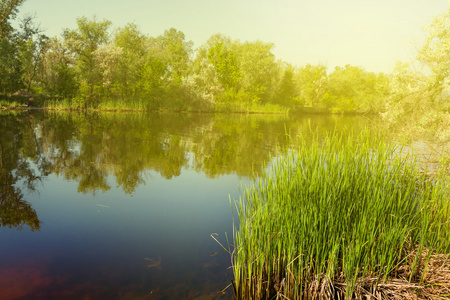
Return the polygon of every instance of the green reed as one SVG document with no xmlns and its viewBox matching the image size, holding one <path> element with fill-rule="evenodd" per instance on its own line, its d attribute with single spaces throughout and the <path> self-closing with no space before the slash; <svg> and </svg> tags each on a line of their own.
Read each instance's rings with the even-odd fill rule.
<svg viewBox="0 0 450 300">
<path fill-rule="evenodd" d="M 213 109 L 214 112 L 227 113 L 246 113 L 269 114 L 289 114 L 289 109 L 280 105 L 267 103 L 263 104 L 255 103 L 222 103 L 218 102 L 220 103 L 216 103 Z"/>
<path fill-rule="evenodd" d="M 425 270 L 420 270 L 422 255 L 427 250 L 426 260 L 433 253 L 450 253 L 450 216 L 449 191 L 444 175 L 431 179 L 421 173 L 411 156 L 405 155 L 396 147 L 385 143 L 382 138 L 364 133 L 357 137 L 352 136 L 345 138 L 339 134 L 331 134 L 323 138 L 316 136 L 309 142 L 300 137 L 294 150 L 287 151 L 277 159 L 265 174 L 251 186 L 245 187 L 241 198 L 236 204 L 240 228 L 234 232 L 234 248 L 232 259 L 235 281 L 235 290 L 238 299 L 328 299 L 340 297 L 352 298 L 365 277 L 371 279 L 372 286 L 385 282 L 406 268 L 410 270 L 408 280 L 417 280 Z M 411 258 L 411 252 L 417 254 Z"/>
<path fill-rule="evenodd" d="M 11 108 L 12 109 L 21 107 L 25 107 L 25 105 L 15 101 L 12 101 L 0 100 L 0 109 L 7 109 Z"/>
<path fill-rule="evenodd" d="M 44 106 L 50 109 L 55 110 L 69 110 L 74 109 L 76 108 L 75 104 L 69 99 L 65 98 L 63 99 L 52 99 L 45 101 Z"/>
</svg>

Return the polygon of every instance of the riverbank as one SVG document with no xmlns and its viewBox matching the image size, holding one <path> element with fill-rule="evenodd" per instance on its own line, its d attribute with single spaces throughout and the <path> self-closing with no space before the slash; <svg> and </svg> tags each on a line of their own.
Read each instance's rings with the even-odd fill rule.
<svg viewBox="0 0 450 300">
<path fill-rule="evenodd" d="M 411 156 L 399 156 L 397 146 L 385 143 L 381 136 L 370 136 L 366 133 L 360 136 L 343 139 L 342 135 L 333 134 L 322 136 L 317 135 L 312 139 L 300 138 L 294 151 L 285 151 L 260 180 L 245 188 L 242 198 L 235 203 L 238 212 L 239 230 L 235 230 L 232 260 L 235 279 L 234 288 L 237 299 L 345 299 L 361 298 L 388 299 L 398 297 L 405 299 L 436 299 L 450 296 L 449 258 L 450 252 L 450 192 L 445 172 L 433 178 L 423 175 Z"/>
<path fill-rule="evenodd" d="M 56 111 L 76 111 L 105 112 L 124 112 L 128 113 L 133 112 L 139 113 L 144 112 L 166 112 L 189 113 L 221 113 L 244 114 L 290 114 L 294 115 L 299 114 L 339 115 L 372 115 L 375 113 L 366 112 L 342 111 L 338 112 L 334 112 L 328 109 L 309 107 L 298 107 L 293 109 L 277 105 L 267 104 L 240 104 L 218 105 L 213 108 L 197 109 L 188 108 L 186 109 L 165 107 L 157 108 L 149 108 L 139 104 L 126 106 L 122 105 L 101 105 L 97 107 L 89 107 L 85 108 L 70 104 L 65 101 L 58 102 L 39 100 L 35 100 L 31 103 L 23 99 L 20 102 L 12 101 L 0 100 L 0 110 L 13 110 L 36 109 L 40 109 Z"/>
<path fill-rule="evenodd" d="M 71 101 L 62 99 L 57 100 L 44 98 L 30 98 L 34 100 L 31 102 L 29 97 L 16 97 L 6 100 L 0 100 L 0 110 L 42 109 L 60 111 L 79 111 L 102 112 L 175 112 L 184 113 L 188 112 L 197 113 L 234 113 L 257 114 L 288 114 L 290 109 L 286 107 L 270 104 L 245 104 L 239 103 L 223 104 L 219 104 L 212 107 L 195 108 L 189 107 L 181 107 L 170 105 L 166 106 L 152 107 L 138 101 L 125 104 L 120 102 L 110 102 L 102 103 L 97 106 L 83 106 Z"/>
<path fill-rule="evenodd" d="M 9 102 L 11 101 L 0 100 L 0 110 L 17 110 L 27 108 L 27 106 L 23 104 L 19 103 L 15 101 Z"/>
</svg>

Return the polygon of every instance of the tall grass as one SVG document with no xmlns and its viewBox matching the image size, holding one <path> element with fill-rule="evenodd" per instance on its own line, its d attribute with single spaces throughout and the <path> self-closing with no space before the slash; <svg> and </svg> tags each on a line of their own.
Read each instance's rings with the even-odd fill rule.
<svg viewBox="0 0 450 300">
<path fill-rule="evenodd" d="M 45 104 L 46 107 L 53 110 L 83 110 L 87 109 L 93 111 L 144 111 L 148 110 L 147 104 L 143 101 L 140 100 L 120 101 L 105 100 L 97 104 L 93 103 L 85 106 L 83 101 L 75 99 L 52 99 L 46 101 Z"/>
<path fill-rule="evenodd" d="M 102 102 L 99 104 L 96 110 L 105 111 L 145 111 L 149 110 L 149 103 L 141 99 L 131 99 L 128 101 L 124 101 L 120 100 L 114 101 L 111 100 Z"/>
<path fill-rule="evenodd" d="M 143 99 L 139 98 L 129 99 L 119 99 L 115 100 L 109 99 L 102 99 L 101 101 L 91 103 L 85 106 L 83 98 L 65 99 L 51 99 L 45 101 L 44 106 L 53 110 L 81 110 L 104 111 L 163 111 L 206 112 L 210 112 L 249 113 L 272 114 L 288 114 L 289 109 L 280 105 L 270 104 L 242 103 L 217 103 L 213 106 L 184 102 L 182 98 L 173 97 L 168 99 Z"/>
<path fill-rule="evenodd" d="M 18 102 L 14 101 L 12 101 L 0 100 L 0 109 L 13 109 L 22 107 L 26 107 L 26 106 Z"/>
<path fill-rule="evenodd" d="M 70 110 L 75 109 L 78 107 L 69 99 L 66 98 L 62 99 L 51 99 L 44 102 L 44 106 L 50 109 L 55 110 Z"/>
<path fill-rule="evenodd" d="M 395 277 L 407 282 L 420 282 L 424 279 L 426 263 L 435 253 L 450 253 L 450 219 L 449 190 L 444 175 L 431 180 L 421 175 L 418 167 L 409 156 L 401 155 L 397 148 L 386 143 L 380 138 L 365 133 L 357 137 L 344 138 L 341 134 L 331 134 L 322 139 L 316 137 L 310 142 L 300 138 L 295 150 L 281 156 L 265 174 L 251 186 L 246 187 L 240 200 L 236 202 L 240 228 L 234 232 L 234 249 L 232 259 L 235 281 L 235 292 L 238 299 L 338 299 L 374 295 L 378 287 Z"/>
<path fill-rule="evenodd" d="M 276 104 L 272 104 L 266 103 L 267 104 L 247 103 L 242 103 L 236 102 L 238 103 L 216 103 L 214 107 L 214 111 L 217 112 L 241 113 L 258 113 L 265 114 L 263 113 L 270 114 L 288 114 L 289 108 L 281 106 Z"/>
</svg>

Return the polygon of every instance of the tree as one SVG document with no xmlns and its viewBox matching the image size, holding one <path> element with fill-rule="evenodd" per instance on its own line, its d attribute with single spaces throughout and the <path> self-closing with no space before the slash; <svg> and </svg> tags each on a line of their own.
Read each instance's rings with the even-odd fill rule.
<svg viewBox="0 0 450 300">
<path fill-rule="evenodd" d="M 235 91 L 239 91 L 239 85 L 241 76 L 237 59 L 236 53 L 233 51 L 230 39 L 219 35 L 215 35 L 210 39 L 213 44 L 208 49 L 207 57 L 214 67 L 219 81 L 225 89 L 231 89 Z"/>
<path fill-rule="evenodd" d="M 212 40 L 216 38 L 219 35 L 214 35 L 203 45 L 197 49 L 197 54 L 193 62 L 192 67 L 188 75 L 183 78 L 181 90 L 184 101 L 188 103 L 190 107 L 197 109 L 211 109 L 216 104 L 217 96 L 224 93 L 225 89 L 219 78 L 215 65 L 211 62 L 209 52 L 214 43 Z"/>
<path fill-rule="evenodd" d="M 13 39 L 2 38 L 0 41 L 0 93 L 13 93 L 19 89 L 23 87 L 21 72 L 20 60 L 18 59 L 19 49 L 16 37 Z"/>
<path fill-rule="evenodd" d="M 298 103 L 299 97 L 299 93 L 294 80 L 295 71 L 293 66 L 289 64 L 285 64 L 284 69 L 284 73 L 282 78 L 280 82 L 276 97 L 275 102 L 284 106 L 291 107 Z"/>
<path fill-rule="evenodd" d="M 450 52 L 450 8 L 446 13 L 436 16 L 429 26 L 425 28 L 426 39 L 418 51 L 416 59 L 410 62 L 398 62 L 392 74 L 392 93 L 385 105 L 385 111 L 382 115 L 388 126 L 401 126 L 404 134 L 434 142 L 428 144 L 441 145 L 443 150 L 450 140 Z"/>
<path fill-rule="evenodd" d="M 33 24 L 33 17 L 27 16 L 21 21 L 21 31 L 19 34 L 19 45 L 21 69 L 22 77 L 25 83 L 27 91 L 30 92 L 31 86 L 40 68 L 42 68 L 42 61 L 46 51 L 48 50 L 49 42 L 49 38 L 43 34 L 41 29 Z"/>
<path fill-rule="evenodd" d="M 423 45 L 418 54 L 418 61 L 424 64 L 431 73 L 429 75 L 431 80 L 428 88 L 432 93 L 433 99 L 446 88 L 450 83 L 450 8 L 445 14 L 437 16 L 426 29 L 427 36 Z"/>
<path fill-rule="evenodd" d="M 313 65 L 307 64 L 307 65 L 297 70 L 296 75 L 298 87 L 300 95 L 299 102 L 307 106 L 314 107 L 319 107 L 323 105 L 323 98 L 327 90 L 328 86 L 328 79 L 327 70 L 326 66 L 322 65 Z"/>
<path fill-rule="evenodd" d="M 26 0 L 0 0 L 0 39 L 9 37 L 9 36 L 13 31 L 13 29 L 9 22 L 11 19 L 15 19 L 16 15 L 18 11 L 18 7 Z"/>
<path fill-rule="evenodd" d="M 165 31 L 163 35 L 159 37 L 155 40 L 157 47 L 155 50 L 160 52 L 156 54 L 161 57 L 168 67 L 174 85 L 176 86 L 180 84 L 183 76 L 187 74 L 187 71 L 190 64 L 190 55 L 191 57 L 193 43 L 190 41 L 186 42 L 184 33 L 175 29 L 176 28 L 171 28 Z"/>
<path fill-rule="evenodd" d="M 66 46 L 59 40 L 56 37 L 48 41 L 48 49 L 44 54 L 42 61 L 42 68 L 39 77 L 46 92 L 51 95 L 71 99 L 78 93 L 79 86 L 75 69 L 73 68 L 74 62 L 73 56 L 67 46 Z"/>
<path fill-rule="evenodd" d="M 0 92 L 5 93 L 7 92 L 12 93 L 22 87 L 21 76 L 21 68 L 18 56 L 19 51 L 18 44 L 19 39 L 15 31 L 10 24 L 10 20 L 15 19 L 19 6 L 26 0 L 0 0 L 0 75 Z"/>
<path fill-rule="evenodd" d="M 279 70 L 276 63 L 274 54 L 271 52 L 274 45 L 271 43 L 266 43 L 259 41 L 254 42 L 249 42 L 239 45 L 238 50 L 238 58 L 241 77 L 241 91 L 246 95 L 244 100 L 253 103 L 266 103 L 270 101 L 275 91 L 277 81 L 279 77 Z"/>
<path fill-rule="evenodd" d="M 121 47 L 118 47 L 111 43 L 110 44 L 104 45 L 100 47 L 94 52 L 95 56 L 95 60 L 98 66 L 102 79 L 102 88 L 107 92 L 107 96 L 111 97 L 115 95 L 117 90 L 120 88 L 117 83 L 118 82 L 119 74 L 118 64 L 123 52 Z"/>
<path fill-rule="evenodd" d="M 85 106 L 98 104 L 99 95 L 102 85 L 102 77 L 101 70 L 97 67 L 96 50 L 103 45 L 107 44 L 109 40 L 109 36 L 108 32 L 111 22 L 107 20 L 99 21 L 94 19 L 92 20 L 83 17 L 77 19 L 78 28 L 74 30 L 65 29 L 63 35 L 65 42 L 75 57 L 74 63 L 75 63 L 80 82 L 81 96 Z"/>
<path fill-rule="evenodd" d="M 329 75 L 329 85 L 327 93 L 324 100 L 328 107 L 334 111 L 343 112 L 379 112 L 381 99 L 387 96 L 383 88 L 379 87 L 379 83 L 386 87 L 389 85 L 384 75 L 365 71 L 363 68 L 349 65 L 344 66 L 346 67 L 336 67 L 334 71 Z"/>
<path fill-rule="evenodd" d="M 165 83 L 165 75 L 167 72 L 167 67 L 164 62 L 158 59 L 149 59 L 142 67 L 139 71 L 139 78 L 138 85 L 142 94 L 145 98 L 149 100 L 149 106 L 151 106 L 158 109 L 162 101 L 163 94 Z"/>
<path fill-rule="evenodd" d="M 129 23 L 125 27 L 117 29 L 114 39 L 114 44 L 122 49 L 122 54 L 119 58 L 118 65 L 118 78 L 117 78 L 122 97 L 123 100 L 137 96 L 137 92 L 138 72 L 139 70 L 145 62 L 145 58 L 147 51 L 147 46 L 148 38 L 140 32 L 135 24 Z"/>
</svg>

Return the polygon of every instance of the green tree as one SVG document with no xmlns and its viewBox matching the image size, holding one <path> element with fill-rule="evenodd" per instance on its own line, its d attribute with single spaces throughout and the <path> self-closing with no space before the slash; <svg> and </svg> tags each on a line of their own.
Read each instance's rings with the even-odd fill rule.
<svg viewBox="0 0 450 300">
<path fill-rule="evenodd" d="M 432 101 L 438 100 L 437 98 L 450 84 L 450 33 L 450 9 L 444 14 L 440 15 L 433 19 L 432 23 L 426 28 L 426 32 L 427 36 L 421 49 L 419 50 L 417 58 L 419 62 L 421 62 L 430 73 L 428 75 L 427 89 Z"/>
<path fill-rule="evenodd" d="M 429 26 L 425 28 L 426 39 L 417 53 L 416 59 L 410 62 L 398 62 L 392 74 L 392 95 L 385 104 L 385 111 L 382 115 L 388 126 L 400 126 L 404 134 L 410 137 L 432 141 L 429 145 L 442 146 L 440 150 L 444 152 L 450 140 L 450 62 L 450 9 L 443 14 L 436 16 Z"/>
<path fill-rule="evenodd" d="M 118 76 L 117 80 L 118 82 L 122 100 L 126 100 L 137 97 L 139 93 L 137 85 L 139 78 L 138 72 L 145 62 L 145 58 L 147 51 L 147 45 L 148 38 L 138 30 L 136 24 L 130 23 L 124 27 L 117 30 L 114 37 L 114 44 L 122 49 L 122 54 L 119 58 L 118 65 Z"/>
<path fill-rule="evenodd" d="M 231 40 L 220 35 L 216 35 L 210 39 L 213 44 L 208 49 L 207 57 L 214 67 L 219 81 L 225 89 L 237 91 L 239 90 L 239 85 L 241 78 L 239 67 L 236 54 L 232 49 Z"/>
<path fill-rule="evenodd" d="M 279 70 L 275 60 L 275 56 L 272 52 L 273 44 L 257 41 L 255 42 L 246 42 L 238 46 L 238 56 L 241 78 L 241 92 L 245 95 L 243 100 L 252 103 L 266 103 L 271 100 L 276 90 L 276 86 L 279 75 Z"/>
<path fill-rule="evenodd" d="M 311 107 L 321 107 L 324 105 L 322 101 L 324 96 L 327 91 L 328 85 L 328 79 L 327 70 L 326 66 L 322 65 L 313 65 L 307 64 L 307 65 L 297 70 L 296 75 L 296 80 L 298 88 L 300 95 L 299 101 L 304 105 Z"/>
<path fill-rule="evenodd" d="M 334 71 L 329 75 L 329 86 L 327 94 L 324 98 L 324 102 L 334 111 L 341 112 L 379 112 L 381 99 L 388 97 L 383 88 L 380 87 L 380 83 L 387 88 L 388 84 L 387 78 L 382 74 L 376 74 L 372 72 L 366 72 L 363 68 L 349 65 L 343 67 L 336 67 Z"/>
<path fill-rule="evenodd" d="M 109 20 L 98 21 L 94 19 L 92 20 L 83 17 L 77 19 L 77 30 L 72 30 L 66 29 L 63 34 L 64 40 L 68 47 L 75 56 L 75 63 L 80 82 L 81 100 L 85 107 L 98 105 L 100 93 L 102 89 L 102 75 L 101 70 L 97 65 L 96 51 L 102 46 L 108 43 L 109 39 L 108 31 L 111 24 Z"/>
<path fill-rule="evenodd" d="M 19 39 L 17 33 L 11 25 L 10 21 L 16 18 L 19 6 L 25 1 L 23 0 L 0 0 L 0 75 L 0 93 L 12 93 L 23 87 L 21 75 L 21 69 L 20 60 L 18 59 L 19 53 L 19 45 L 18 47 Z"/>
<path fill-rule="evenodd" d="M 119 62 L 123 52 L 121 47 L 116 47 L 113 43 L 109 43 L 98 48 L 95 52 L 95 60 L 97 65 L 99 69 L 102 80 L 101 84 L 103 96 L 109 98 L 109 99 L 114 98 L 119 94 L 120 86 L 118 83 L 120 75 Z"/>
<path fill-rule="evenodd" d="M 179 31 L 174 28 L 165 31 L 163 35 L 158 37 L 155 41 L 157 46 L 152 51 L 158 51 L 157 56 L 161 57 L 164 62 L 167 66 L 174 86 L 178 86 L 181 82 L 182 77 L 186 75 L 190 64 L 190 59 L 192 52 L 193 43 L 190 41 L 185 41 L 185 36 L 183 32 Z"/>
<path fill-rule="evenodd" d="M 197 53 L 191 67 L 189 74 L 183 78 L 182 82 L 181 91 L 183 99 L 194 109 L 212 109 L 216 103 L 217 96 L 224 93 L 225 89 L 220 81 L 215 67 L 208 56 L 209 52 L 210 42 L 214 35 L 203 45 L 197 49 Z"/>
<path fill-rule="evenodd" d="M 42 61 L 42 71 L 38 74 L 41 83 L 47 93 L 52 96 L 56 96 L 68 99 L 71 99 L 77 95 L 79 86 L 75 69 L 73 68 L 74 62 L 73 56 L 67 46 L 66 46 L 59 40 L 56 37 L 48 41 L 48 49 L 44 54 Z"/>
<path fill-rule="evenodd" d="M 138 73 L 139 78 L 137 83 L 140 90 L 141 95 L 148 100 L 148 106 L 154 109 L 159 108 L 162 104 L 165 89 L 167 85 L 165 78 L 167 72 L 167 68 L 166 64 L 162 61 L 158 59 L 152 59 L 150 58 L 140 69 Z"/>
<path fill-rule="evenodd" d="M 9 37 L 13 31 L 13 29 L 11 25 L 10 24 L 10 20 L 11 20 L 15 19 L 19 6 L 25 2 L 25 0 L 0 0 L 0 39 Z"/>
<path fill-rule="evenodd" d="M 290 64 L 285 64 L 284 69 L 283 76 L 280 82 L 276 96 L 275 102 L 284 106 L 291 107 L 299 103 L 299 92 L 296 85 L 295 80 L 295 71 L 294 67 Z"/>
<path fill-rule="evenodd" d="M 21 30 L 19 34 L 19 50 L 20 52 L 19 57 L 21 68 L 22 77 L 28 92 L 30 92 L 31 86 L 42 66 L 43 57 L 48 49 L 49 43 L 49 38 L 43 34 L 41 29 L 33 24 L 33 17 L 27 16 L 21 21 Z"/>
<path fill-rule="evenodd" d="M 195 91 L 190 94 L 197 95 L 197 99 L 204 104 L 211 103 L 215 105 L 228 106 L 233 107 L 232 102 L 237 104 L 244 103 L 250 104 L 255 103 L 267 103 L 272 101 L 277 91 L 281 71 L 272 52 L 273 44 L 260 42 L 246 43 L 243 44 L 238 41 L 233 41 L 229 38 L 219 34 L 215 34 L 206 43 L 199 48 L 193 67 L 193 72 L 186 85 Z"/>
<path fill-rule="evenodd" d="M 18 59 L 19 51 L 18 41 L 17 38 L 2 38 L 0 41 L 0 92 L 4 94 L 7 93 L 12 93 L 23 87 L 23 85 L 20 60 Z"/>
</svg>

